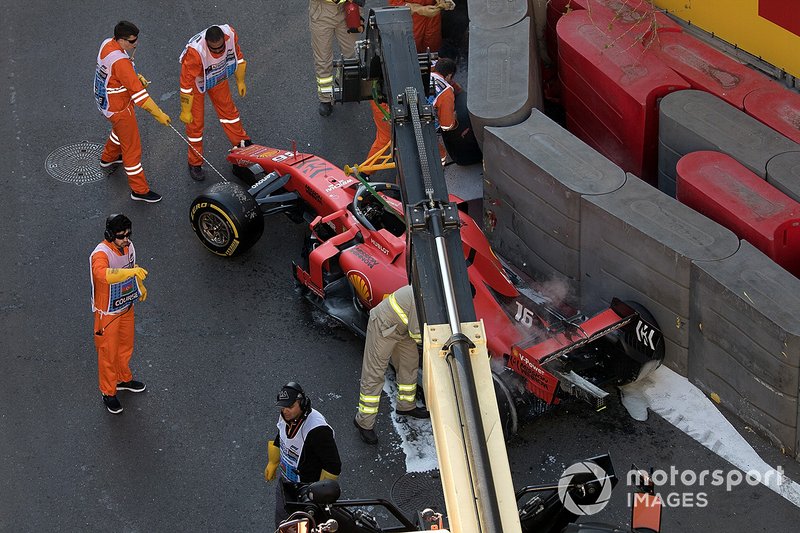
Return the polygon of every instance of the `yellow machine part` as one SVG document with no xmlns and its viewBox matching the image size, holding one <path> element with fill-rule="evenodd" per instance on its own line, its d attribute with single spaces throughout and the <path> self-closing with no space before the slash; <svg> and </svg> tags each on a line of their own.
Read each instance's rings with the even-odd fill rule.
<svg viewBox="0 0 800 533">
<path fill-rule="evenodd" d="M 482 527 L 476 500 L 487 497 L 477 492 L 482 487 L 471 478 L 473 455 L 466 445 L 461 426 L 459 389 L 454 382 L 455 374 L 443 351 L 443 344 L 452 336 L 449 325 L 426 326 L 423 349 L 424 381 L 426 402 L 431 414 L 433 430 L 444 492 L 450 531 L 454 533 L 471 533 L 486 532 L 487 528 Z M 470 354 L 470 362 L 475 379 L 486 442 L 504 533 L 521 533 L 518 511 L 503 433 L 500 422 L 486 344 L 486 336 L 482 321 L 461 324 L 462 332 L 470 338 L 475 345 Z"/>
<path fill-rule="evenodd" d="M 655 5 L 673 15 L 702 29 L 731 44 L 796 77 L 800 77 L 800 29 L 800 10 L 795 0 L 654 0 Z"/>
</svg>

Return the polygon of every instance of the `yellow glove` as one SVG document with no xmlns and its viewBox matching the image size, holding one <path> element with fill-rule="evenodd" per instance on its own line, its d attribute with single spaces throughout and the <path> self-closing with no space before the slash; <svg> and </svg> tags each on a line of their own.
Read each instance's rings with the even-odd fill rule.
<svg viewBox="0 0 800 533">
<path fill-rule="evenodd" d="M 182 93 L 180 95 L 181 109 L 180 120 L 186 124 L 190 124 L 193 120 L 192 112 L 193 96 L 192 94 Z"/>
<path fill-rule="evenodd" d="M 116 283 L 124 281 L 134 276 L 139 280 L 144 280 L 148 274 L 146 270 L 137 266 L 133 268 L 110 268 L 106 269 L 106 281 L 109 283 Z"/>
<path fill-rule="evenodd" d="M 141 281 L 137 276 L 136 281 L 140 294 L 140 296 L 139 301 L 143 302 L 146 300 L 147 296 L 147 290 L 142 281 Z"/>
<path fill-rule="evenodd" d="M 137 72 L 137 77 L 142 84 L 144 88 L 147 88 L 150 82 L 141 74 L 138 74 Z"/>
<path fill-rule="evenodd" d="M 239 63 L 235 71 L 235 75 L 238 92 L 241 97 L 245 97 L 247 89 L 245 82 L 245 76 L 247 61 L 243 61 Z"/>
<path fill-rule="evenodd" d="M 323 469 L 322 468 L 320 477 L 320 481 L 323 480 L 328 479 L 335 480 L 339 477 L 336 475 L 330 473 Z"/>
<path fill-rule="evenodd" d="M 170 117 L 163 112 L 157 105 L 151 97 L 147 97 L 149 98 L 142 104 L 142 108 L 151 113 L 156 120 L 163 125 L 168 125 L 171 121 Z"/>
<path fill-rule="evenodd" d="M 268 464 L 265 469 L 264 473 L 266 481 L 270 481 L 276 477 L 276 473 L 280 462 L 280 452 L 279 448 L 275 446 L 273 441 L 268 442 L 268 456 L 269 460 Z"/>
</svg>

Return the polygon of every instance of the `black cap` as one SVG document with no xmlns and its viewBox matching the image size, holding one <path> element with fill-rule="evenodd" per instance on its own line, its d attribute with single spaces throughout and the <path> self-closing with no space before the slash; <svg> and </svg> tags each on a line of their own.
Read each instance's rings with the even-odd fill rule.
<svg viewBox="0 0 800 533">
<path fill-rule="evenodd" d="M 106 228 L 113 233 L 124 231 L 128 229 L 131 229 L 132 225 L 131 220 L 123 214 L 112 214 L 107 217 L 106 223 Z"/>
<path fill-rule="evenodd" d="M 290 407 L 296 402 L 298 397 L 302 393 L 298 389 L 288 385 L 284 385 L 277 395 L 276 406 L 284 408 L 285 407 Z"/>
</svg>

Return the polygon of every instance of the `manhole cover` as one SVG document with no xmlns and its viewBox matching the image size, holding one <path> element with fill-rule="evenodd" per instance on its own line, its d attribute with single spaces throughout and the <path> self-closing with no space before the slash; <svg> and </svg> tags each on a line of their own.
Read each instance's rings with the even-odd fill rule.
<svg viewBox="0 0 800 533">
<path fill-rule="evenodd" d="M 393 485 L 391 491 L 392 501 L 409 516 L 415 516 L 419 512 L 427 508 L 442 513 L 446 512 L 444 496 L 441 484 L 440 475 L 438 471 L 421 473 L 408 473 L 400 477 Z"/>
<path fill-rule="evenodd" d="M 86 141 L 64 146 L 57 149 L 48 156 L 45 163 L 46 170 L 53 177 L 60 181 L 80 185 L 101 180 L 107 177 L 107 173 L 99 166 L 103 145 Z"/>
</svg>

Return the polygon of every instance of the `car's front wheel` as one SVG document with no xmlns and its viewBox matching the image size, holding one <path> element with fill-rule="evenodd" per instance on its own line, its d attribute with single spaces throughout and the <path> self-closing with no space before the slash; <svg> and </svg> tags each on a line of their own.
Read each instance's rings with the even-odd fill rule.
<svg viewBox="0 0 800 533">
<path fill-rule="evenodd" d="M 232 182 L 226 182 L 213 185 L 194 200 L 190 210 L 190 222 L 196 234 L 205 247 L 217 255 L 229 257 L 238 255 L 249 249 L 262 235 L 264 226 L 263 217 L 255 200 L 244 187 Z"/>
</svg>

